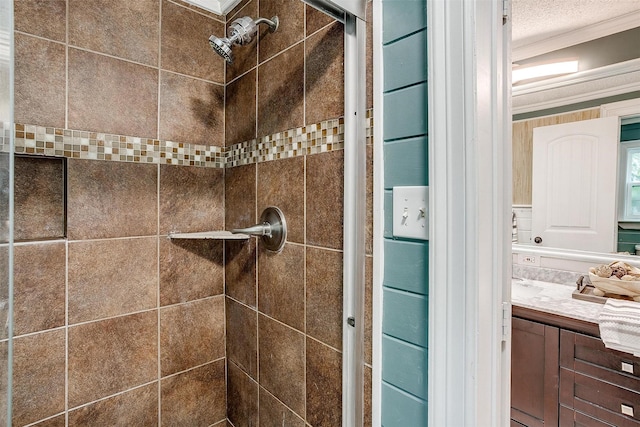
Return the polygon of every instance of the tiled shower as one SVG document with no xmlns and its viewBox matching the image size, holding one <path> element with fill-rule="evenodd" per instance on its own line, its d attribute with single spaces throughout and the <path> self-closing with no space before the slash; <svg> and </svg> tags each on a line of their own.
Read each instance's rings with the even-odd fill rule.
<svg viewBox="0 0 640 427">
<path fill-rule="evenodd" d="M 224 18 L 177 0 L 15 0 L 15 128 L 2 131 L 15 133 L 15 221 L 13 426 L 131 425 L 222 426 L 341 426 L 342 288 L 343 26 L 298 0 L 244 0 Z M 170 240 L 168 233 L 231 229 L 255 224 L 264 208 L 273 205 L 283 209 L 289 228 L 288 242 L 281 254 L 268 253 L 254 237 L 248 241 Z M 234 48 L 236 61 L 229 66 L 208 48 L 209 34 L 224 34 L 225 23 L 244 15 L 280 18 L 280 28 L 272 35 L 265 30 L 248 46 Z M 368 211 L 365 370 L 365 425 L 371 425 L 371 141 L 368 137 Z M 367 108 L 371 108 L 371 57 L 369 53 Z M 6 359 L 7 333 L 4 329 L 0 349 Z M 6 245 L 0 245 L 0 257 L 6 257 Z"/>
</svg>

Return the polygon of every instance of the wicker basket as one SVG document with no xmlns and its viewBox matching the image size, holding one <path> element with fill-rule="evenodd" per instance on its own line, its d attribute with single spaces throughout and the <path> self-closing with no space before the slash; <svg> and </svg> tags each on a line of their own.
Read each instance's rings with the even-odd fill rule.
<svg viewBox="0 0 640 427">
<path fill-rule="evenodd" d="M 604 294 L 611 294 L 622 295 L 631 297 L 636 301 L 640 301 L 640 280 L 629 281 L 620 279 L 615 276 L 607 278 L 600 277 L 589 271 L 589 277 L 592 284 L 596 290 L 600 290 Z M 640 269 L 619 261 L 616 261 L 609 264 L 609 266 L 613 266 L 614 264 L 623 265 L 631 274 L 640 276 Z"/>
</svg>

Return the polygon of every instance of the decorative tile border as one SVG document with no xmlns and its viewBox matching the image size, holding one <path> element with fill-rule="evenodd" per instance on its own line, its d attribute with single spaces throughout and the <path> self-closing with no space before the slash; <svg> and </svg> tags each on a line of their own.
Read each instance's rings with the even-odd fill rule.
<svg viewBox="0 0 640 427">
<path fill-rule="evenodd" d="M 15 153 L 60 157 L 128 162 L 166 164 L 221 168 L 230 167 L 339 150 L 344 148 L 344 118 L 338 118 L 277 133 L 257 139 L 235 144 L 229 147 L 207 146 L 154 139 L 32 125 L 16 124 L 14 131 Z M 0 123 L 0 152 L 9 152 L 9 123 Z M 373 127 L 373 111 L 369 109 L 366 116 L 366 134 L 367 144 L 372 143 Z"/>
<path fill-rule="evenodd" d="M 85 159 L 146 163 L 186 165 L 193 166 L 224 167 L 224 147 L 189 144 L 152 139 L 93 132 L 46 127 L 31 125 L 15 124 L 14 142 L 15 146 L 15 153 Z M 8 146 L 3 139 L 1 152 L 8 152 Z"/>
</svg>

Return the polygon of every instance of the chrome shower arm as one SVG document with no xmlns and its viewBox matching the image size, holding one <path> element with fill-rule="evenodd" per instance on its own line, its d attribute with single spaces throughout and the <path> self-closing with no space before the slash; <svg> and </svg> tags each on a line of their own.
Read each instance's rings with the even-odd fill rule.
<svg viewBox="0 0 640 427">
<path fill-rule="evenodd" d="M 272 32 L 276 31 L 279 25 L 279 20 L 277 16 L 273 16 L 270 20 L 266 18 L 259 18 L 255 20 L 255 24 L 257 25 L 262 24 L 266 24 L 270 27 L 270 31 Z"/>
</svg>

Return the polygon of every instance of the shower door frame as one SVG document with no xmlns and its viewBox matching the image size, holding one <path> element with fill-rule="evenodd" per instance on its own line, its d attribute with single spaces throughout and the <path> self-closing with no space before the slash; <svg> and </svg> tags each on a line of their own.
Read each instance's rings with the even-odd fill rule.
<svg viewBox="0 0 640 427">
<path fill-rule="evenodd" d="M 8 160 L 7 164 L 9 172 L 8 190 L 7 194 L 8 205 L 7 231 L 8 235 L 7 244 L 7 257 L 6 282 L 2 283 L 6 278 L 0 278 L 0 286 L 7 285 L 6 293 L 7 301 L 6 311 L 7 321 L 7 357 L 4 365 L 0 369 L 6 369 L 6 389 L 1 391 L 0 393 L 6 393 L 6 411 L 0 418 L 6 418 L 7 425 L 10 425 L 12 417 L 13 366 L 13 314 L 14 306 L 13 302 L 14 294 L 13 286 L 14 230 L 14 112 L 14 14 L 13 0 L 0 0 L 4 4 L 0 5 L 0 9 L 7 7 L 6 11 L 2 15 L 2 22 L 0 22 L 0 31 L 7 31 L 8 55 L 8 90 L 7 97 L 8 107 L 7 116 L 0 117 L 5 126 L 9 126 L 8 137 L 5 136 L 4 144 Z"/>
<path fill-rule="evenodd" d="M 342 419 L 343 427 L 363 426 L 364 412 L 364 320 L 365 266 L 366 188 L 366 135 L 365 126 L 366 104 L 366 22 L 350 13 L 345 13 L 344 28 L 344 90 L 345 94 L 344 117 L 344 207 L 343 220 L 344 228 L 343 259 L 343 302 Z"/>
<path fill-rule="evenodd" d="M 344 33 L 344 170 L 343 245 L 343 304 L 342 327 L 343 334 L 342 353 L 342 427 L 358 427 L 363 425 L 364 415 L 364 304 L 365 280 L 366 192 L 366 129 L 365 125 L 366 109 L 366 26 L 365 19 L 367 0 L 358 0 L 361 4 L 349 4 L 352 13 L 340 5 L 343 0 L 303 0 L 303 1 L 343 23 Z"/>
</svg>

